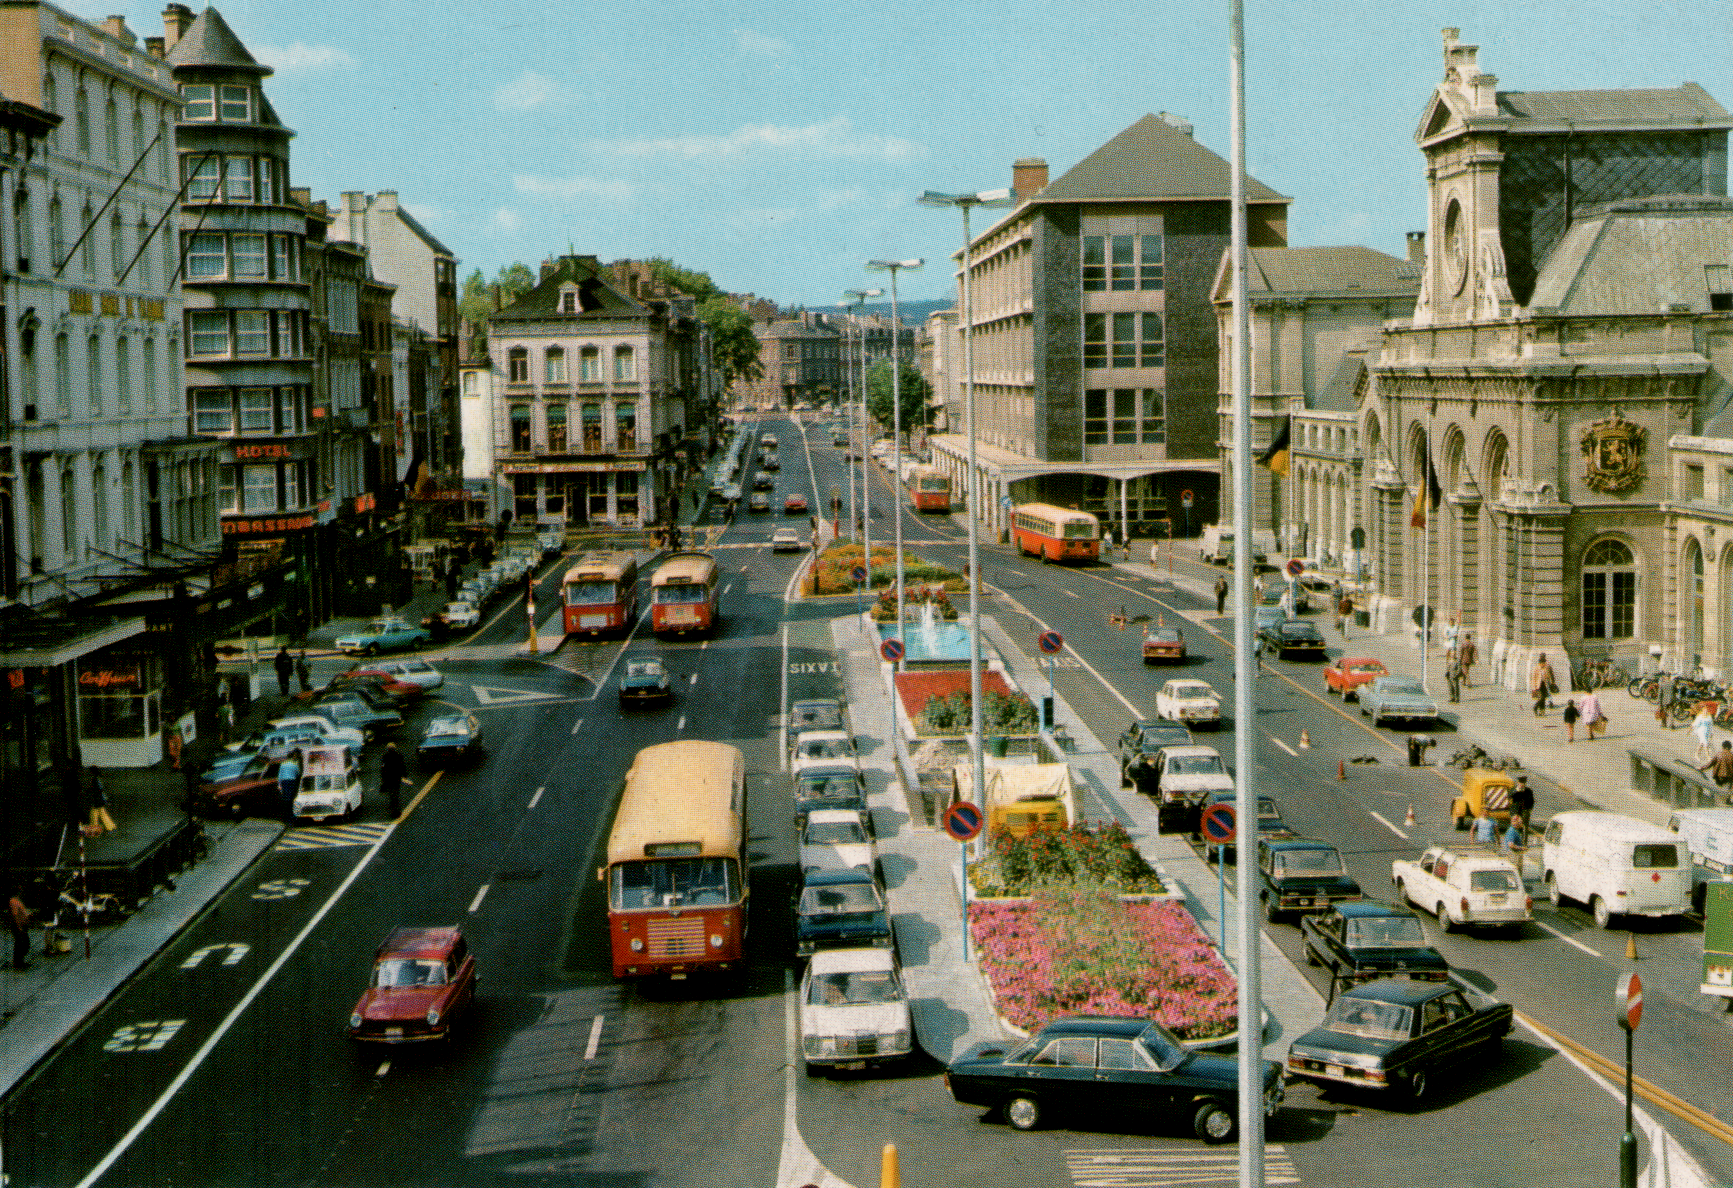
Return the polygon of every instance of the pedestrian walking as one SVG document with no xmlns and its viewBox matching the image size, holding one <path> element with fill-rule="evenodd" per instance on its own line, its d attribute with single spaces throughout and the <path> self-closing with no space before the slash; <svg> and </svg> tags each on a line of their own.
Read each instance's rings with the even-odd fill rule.
<svg viewBox="0 0 1733 1188">
<path fill-rule="evenodd" d="M 1553 671 L 1544 653 L 1537 655 L 1536 662 L 1531 670 L 1529 687 L 1530 695 L 1534 698 L 1533 711 L 1536 717 L 1544 716 L 1549 699 L 1555 688 Z"/>
<path fill-rule="evenodd" d="M 303 648 L 296 661 L 295 670 L 300 689 L 303 694 L 311 692 L 310 668 L 307 661 L 305 650 Z"/>
<path fill-rule="evenodd" d="M 1502 848 L 1509 852 L 1517 868 L 1520 878 L 1526 849 L 1526 818 L 1520 813 L 1513 811 L 1502 839 Z"/>
<path fill-rule="evenodd" d="M 1474 842 L 1484 844 L 1492 844 L 1496 842 L 1496 823 L 1483 807 L 1480 816 L 1476 817 L 1474 821 L 1472 834 Z"/>
<path fill-rule="evenodd" d="M 1581 721 L 1585 729 L 1585 740 L 1593 740 L 1606 732 L 1607 720 L 1599 701 L 1598 694 L 1593 690 L 1589 690 L 1583 697 L 1580 706 Z"/>
<path fill-rule="evenodd" d="M 290 694 L 290 680 L 294 670 L 294 663 L 285 644 L 279 651 L 274 659 L 273 664 L 279 685 L 280 695 L 286 697 Z"/>
<path fill-rule="evenodd" d="M 9 891 L 7 921 L 13 940 L 12 969 L 20 971 L 26 970 L 31 967 L 28 960 L 30 947 L 29 924 L 33 913 L 24 902 L 20 891 L 15 884 Z"/>
<path fill-rule="evenodd" d="M 400 796 L 401 787 L 406 775 L 406 766 L 404 758 L 394 742 L 388 742 L 381 756 L 380 779 L 380 790 L 386 800 L 391 818 L 395 820 L 401 815 Z"/>
<path fill-rule="evenodd" d="M 88 812 L 87 835 L 94 836 L 115 830 L 117 825 L 109 810 L 109 802 L 104 783 L 96 766 L 92 764 L 88 770 L 85 787 Z"/>
<path fill-rule="evenodd" d="M 1706 706 L 1700 705 L 1693 719 L 1690 729 L 1697 742 L 1696 759 L 1704 761 L 1712 758 L 1711 742 L 1714 723 L 1713 717 Z"/>
<path fill-rule="evenodd" d="M 1461 674 L 1458 658 L 1452 657 L 1449 662 L 1446 671 L 1446 677 L 1450 703 L 1456 703 L 1460 702 Z"/>
<path fill-rule="evenodd" d="M 1225 614 L 1225 605 L 1229 589 L 1229 585 L 1225 577 L 1219 575 L 1214 587 L 1218 617 Z"/>
<path fill-rule="evenodd" d="M 1519 814 L 1525 823 L 1533 819 L 1535 799 L 1532 789 L 1528 786 L 1525 775 L 1516 775 L 1515 784 L 1509 795 L 1509 803 L 1513 814 Z"/>
<path fill-rule="evenodd" d="M 1461 674 L 1462 683 L 1465 688 L 1471 687 L 1471 667 L 1477 657 L 1476 649 L 1471 632 L 1464 632 L 1458 651 L 1458 658 Z"/>
<path fill-rule="evenodd" d="M 1445 649 L 1448 654 L 1455 653 L 1458 648 L 1460 631 L 1457 614 L 1452 613 L 1445 627 L 1444 632 Z"/>
<path fill-rule="evenodd" d="M 1699 769 L 1710 775 L 1717 787 L 1725 794 L 1733 789 L 1733 742 L 1723 740 L 1721 751 L 1715 752 L 1710 762 Z M 1733 803 L 1733 797 L 1729 797 L 1729 803 Z"/>
<path fill-rule="evenodd" d="M 292 752 L 280 762 L 277 773 L 279 795 L 286 816 L 292 819 L 294 802 L 300 775 L 300 767 L 296 754 Z"/>
<path fill-rule="evenodd" d="M 1669 672 L 1662 672 L 1657 683 L 1657 694 L 1655 714 L 1656 721 L 1663 726 L 1670 726 L 1669 709 L 1674 699 L 1674 676 Z"/>
<path fill-rule="evenodd" d="M 1567 742 L 1574 742 L 1574 732 L 1576 724 L 1581 717 L 1581 713 L 1576 701 L 1573 697 L 1572 699 L 1568 699 L 1562 715 L 1563 721 L 1567 731 Z"/>
</svg>

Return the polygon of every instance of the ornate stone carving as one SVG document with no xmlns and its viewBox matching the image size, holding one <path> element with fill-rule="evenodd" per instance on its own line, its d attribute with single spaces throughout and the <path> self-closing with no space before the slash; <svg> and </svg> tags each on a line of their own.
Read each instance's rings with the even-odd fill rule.
<svg viewBox="0 0 1733 1188">
<path fill-rule="evenodd" d="M 1585 481 L 1592 490 L 1602 494 L 1620 494 L 1637 489 L 1644 477 L 1644 456 L 1647 432 L 1642 426 L 1625 420 L 1615 412 L 1613 416 L 1595 422 L 1584 431 L 1580 443 L 1585 463 Z"/>
</svg>

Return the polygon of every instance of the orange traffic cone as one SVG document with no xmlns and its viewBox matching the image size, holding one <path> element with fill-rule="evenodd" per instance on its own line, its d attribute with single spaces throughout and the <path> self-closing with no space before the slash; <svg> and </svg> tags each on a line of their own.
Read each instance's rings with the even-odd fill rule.
<svg viewBox="0 0 1733 1188">
<path fill-rule="evenodd" d="M 1634 961 L 1639 959 L 1635 944 L 1634 933 L 1629 933 L 1627 937 L 1627 943 L 1625 956 L 1626 960 Z"/>
<path fill-rule="evenodd" d="M 1311 745 L 1309 739 L 1309 732 L 1304 728 L 1300 737 L 1300 741 L 1299 745 L 1301 749 L 1309 749 Z"/>
<path fill-rule="evenodd" d="M 1417 822 L 1414 808 L 1411 802 L 1408 807 L 1404 823 L 1406 827 L 1412 827 L 1416 826 Z"/>
</svg>

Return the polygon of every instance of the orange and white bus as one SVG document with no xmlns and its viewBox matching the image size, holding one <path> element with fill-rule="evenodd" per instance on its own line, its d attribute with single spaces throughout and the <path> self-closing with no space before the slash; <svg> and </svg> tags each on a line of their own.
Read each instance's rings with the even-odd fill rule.
<svg viewBox="0 0 1733 1188">
<path fill-rule="evenodd" d="M 908 468 L 905 474 L 905 482 L 913 507 L 919 511 L 949 512 L 951 508 L 951 479 L 945 472 L 931 465 L 920 464 Z"/>
<path fill-rule="evenodd" d="M 1012 508 L 1011 529 L 1019 554 L 1039 555 L 1045 562 L 1092 562 L 1098 559 L 1100 530 L 1098 518 L 1089 513 L 1043 504 L 1023 504 Z"/>
<path fill-rule="evenodd" d="M 713 628 L 719 618 L 719 596 L 720 570 L 714 557 L 701 551 L 672 552 L 656 569 L 651 577 L 652 629 L 657 636 L 707 632 Z"/>
<path fill-rule="evenodd" d="M 561 589 L 565 631 L 567 635 L 592 634 L 628 630 L 637 616 L 639 567 L 635 556 L 628 552 L 588 552 L 577 557 L 564 576 Z"/>
<path fill-rule="evenodd" d="M 607 845 L 606 866 L 597 871 L 606 884 L 613 973 L 617 977 L 668 976 L 679 980 L 694 972 L 736 970 L 743 964 L 748 892 L 748 829 L 743 751 L 731 745 L 691 739 L 654 745 L 638 752 L 628 772 Z"/>
</svg>

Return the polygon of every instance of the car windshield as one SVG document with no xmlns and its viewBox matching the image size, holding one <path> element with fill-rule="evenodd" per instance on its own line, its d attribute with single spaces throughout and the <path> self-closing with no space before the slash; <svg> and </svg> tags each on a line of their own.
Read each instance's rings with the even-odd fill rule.
<svg viewBox="0 0 1733 1188">
<path fill-rule="evenodd" d="M 627 662 L 627 677 L 660 677 L 665 675 L 665 670 L 659 661 L 651 660 L 636 660 Z"/>
<path fill-rule="evenodd" d="M 1507 870 L 1493 869 L 1473 870 L 1470 875 L 1470 889 L 1479 892 L 1492 892 L 1515 891 L 1520 889 L 1515 873 Z"/>
<path fill-rule="evenodd" d="M 875 885 L 865 882 L 831 885 L 809 886 L 802 891 L 799 910 L 803 916 L 832 916 L 876 912 L 882 909 L 883 901 Z"/>
<path fill-rule="evenodd" d="M 378 988 L 393 988 L 444 985 L 446 980 L 444 962 L 434 959 L 390 958 L 379 962 L 374 966 L 373 985 Z"/>
<path fill-rule="evenodd" d="M 1348 920 L 1345 938 L 1347 945 L 1359 948 L 1411 948 L 1424 947 L 1426 943 L 1419 919 L 1413 917 L 1390 916 Z"/>
<path fill-rule="evenodd" d="M 1412 1025 L 1412 1008 L 1399 1004 L 1345 996 L 1338 999 L 1331 1007 L 1326 1018 L 1325 1026 L 1330 1030 L 1371 1039 L 1386 1040 L 1401 1040 L 1409 1037 Z"/>
<path fill-rule="evenodd" d="M 1378 691 L 1384 695 L 1392 695 L 1408 697 L 1425 698 L 1427 694 L 1417 681 L 1396 681 L 1386 680 L 1378 685 Z"/>
<path fill-rule="evenodd" d="M 1343 870 L 1341 858 L 1334 849 L 1297 849 L 1280 852 L 1276 857 L 1276 869 L 1283 874 L 1340 874 Z"/>
<path fill-rule="evenodd" d="M 1170 629 L 1151 630 L 1146 636 L 1146 642 L 1167 644 L 1178 643 L 1180 639 L 1180 635 L 1178 631 Z"/>
<path fill-rule="evenodd" d="M 1632 867 L 1639 869 L 1659 868 L 1664 869 L 1676 868 L 1679 864 L 1677 846 L 1670 844 L 1638 844 L 1633 847 L 1632 856 Z"/>
<path fill-rule="evenodd" d="M 818 974 L 812 978 L 807 997 L 808 1004 L 833 1006 L 878 1004 L 898 1001 L 903 997 L 894 974 L 889 969 Z"/>
<path fill-rule="evenodd" d="M 1175 756 L 1167 766 L 1168 773 L 1175 775 L 1203 775 L 1226 774 L 1220 756 L 1213 755 Z"/>
<path fill-rule="evenodd" d="M 838 739 L 805 739 L 800 742 L 798 750 L 799 757 L 803 759 L 825 759 L 848 758 L 850 754 L 846 741 Z"/>
<path fill-rule="evenodd" d="M 429 726 L 426 736 L 431 739 L 438 738 L 466 737 L 469 731 L 467 720 L 462 718 L 446 718 L 433 721 Z"/>
<path fill-rule="evenodd" d="M 1188 1052 L 1168 1030 L 1157 1023 L 1152 1022 L 1139 1035 L 1138 1040 L 1147 1051 L 1160 1071 L 1171 1071 L 1188 1058 Z"/>
<path fill-rule="evenodd" d="M 850 776 L 833 776 L 805 777 L 796 782 L 796 799 L 805 800 L 821 798 L 859 798 L 860 790 L 858 782 Z"/>
<path fill-rule="evenodd" d="M 1347 671 L 1354 674 L 1366 674 L 1375 675 L 1380 674 L 1384 671 L 1383 664 L 1375 662 L 1361 662 L 1349 665 Z"/>
<path fill-rule="evenodd" d="M 1209 686 L 1199 683 L 1170 685 L 1170 696 L 1180 699 L 1208 699 L 1213 697 L 1213 693 Z"/>
<path fill-rule="evenodd" d="M 796 729 L 824 729 L 839 728 L 842 724 L 840 712 L 836 707 L 827 705 L 797 705 L 791 711 L 790 727 Z"/>
<path fill-rule="evenodd" d="M 807 845 L 863 844 L 867 840 L 858 820 L 829 822 L 819 821 L 808 821 L 804 840 Z"/>
</svg>

